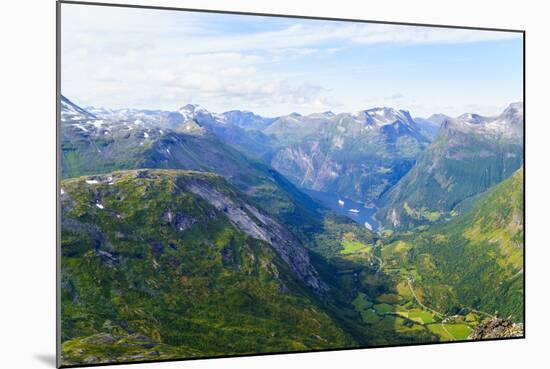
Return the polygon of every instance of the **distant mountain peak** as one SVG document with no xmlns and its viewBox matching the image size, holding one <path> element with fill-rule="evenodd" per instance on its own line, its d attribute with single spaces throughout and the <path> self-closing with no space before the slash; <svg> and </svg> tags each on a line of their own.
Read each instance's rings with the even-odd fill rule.
<svg viewBox="0 0 550 369">
<path fill-rule="evenodd" d="M 230 110 L 223 113 L 224 114 L 234 114 L 251 115 L 258 115 L 253 112 L 247 110 L 243 110 L 235 109 L 234 110 Z"/>
<path fill-rule="evenodd" d="M 508 105 L 508 106 L 503 112 L 500 117 L 504 117 L 506 116 L 512 118 L 517 118 L 515 117 L 521 116 L 522 119 L 523 117 L 524 111 L 523 106 L 523 102 L 515 102 Z"/>
<path fill-rule="evenodd" d="M 489 117 L 471 113 L 465 113 L 454 119 L 451 118 L 442 125 L 445 130 L 458 131 L 488 135 L 489 136 L 516 137 L 521 137 L 523 134 L 523 103 L 511 103 L 500 115 Z"/>
<path fill-rule="evenodd" d="M 414 123 L 414 122 L 408 111 L 400 110 L 390 107 L 377 107 L 358 112 L 351 115 L 356 118 L 365 117 L 368 124 L 380 126 L 388 125 L 393 123 L 400 122 L 405 125 L 411 127 Z"/>
<path fill-rule="evenodd" d="M 365 112 L 372 112 L 377 113 L 375 112 L 393 113 L 397 113 L 398 110 L 392 107 L 391 107 L 377 106 L 379 107 L 375 107 L 365 110 Z"/>
<path fill-rule="evenodd" d="M 460 121 L 471 124 L 481 124 L 486 122 L 489 118 L 473 113 L 465 113 L 456 118 Z"/>
<path fill-rule="evenodd" d="M 93 114 L 77 105 L 67 98 L 61 94 L 61 116 L 63 121 L 77 121 L 84 120 L 97 119 L 97 117 Z"/>
<path fill-rule="evenodd" d="M 208 113 L 208 112 L 205 108 L 198 104 L 189 103 L 180 108 L 178 111 L 184 111 L 196 113 L 200 112 L 204 113 Z"/>
<path fill-rule="evenodd" d="M 435 125 L 439 127 L 441 124 L 450 118 L 449 116 L 441 113 L 436 113 L 431 115 L 427 118 L 424 120 Z"/>
<path fill-rule="evenodd" d="M 244 110 L 230 110 L 216 116 L 219 121 L 248 130 L 261 130 L 265 128 L 271 124 L 276 118 L 266 118 L 259 115 L 253 112 Z"/>
<path fill-rule="evenodd" d="M 190 103 L 185 105 L 176 111 L 183 117 L 184 122 L 195 119 L 197 115 L 207 116 L 211 115 L 211 113 L 199 104 L 192 104 Z"/>
<path fill-rule="evenodd" d="M 510 103 L 506 109 L 512 109 L 523 110 L 523 102 L 521 101 L 516 101 L 518 102 L 514 102 Z"/>
</svg>

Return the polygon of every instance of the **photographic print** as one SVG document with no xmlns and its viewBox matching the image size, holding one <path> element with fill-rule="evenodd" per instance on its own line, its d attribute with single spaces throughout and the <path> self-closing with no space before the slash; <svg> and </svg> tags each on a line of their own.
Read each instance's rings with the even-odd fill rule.
<svg viewBox="0 0 550 369">
<path fill-rule="evenodd" d="M 62 2 L 58 4 L 58 261 L 58 365 L 76 366 L 379 347 L 524 337 L 524 32 L 515 31 L 160 8 Z"/>
</svg>

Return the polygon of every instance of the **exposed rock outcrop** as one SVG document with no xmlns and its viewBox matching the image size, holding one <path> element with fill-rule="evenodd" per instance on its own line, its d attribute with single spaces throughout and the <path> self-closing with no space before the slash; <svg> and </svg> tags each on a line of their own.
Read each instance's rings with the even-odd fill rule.
<svg viewBox="0 0 550 369">
<path fill-rule="evenodd" d="M 292 234 L 276 221 L 255 207 L 249 204 L 237 202 L 229 196 L 215 189 L 207 182 L 197 180 L 187 186 L 188 190 L 201 197 L 207 201 L 217 209 L 223 212 L 236 227 L 250 236 L 265 241 L 270 245 L 297 276 L 303 282 L 316 292 L 321 293 L 326 290 L 326 286 L 321 280 L 317 272 L 311 263 L 309 257 L 308 252 Z"/>
<path fill-rule="evenodd" d="M 510 320 L 497 318 L 494 318 L 490 320 L 480 324 L 475 329 L 469 337 L 468 339 L 477 340 L 500 338 L 524 337 L 524 331 L 523 324 L 514 323 Z"/>
</svg>

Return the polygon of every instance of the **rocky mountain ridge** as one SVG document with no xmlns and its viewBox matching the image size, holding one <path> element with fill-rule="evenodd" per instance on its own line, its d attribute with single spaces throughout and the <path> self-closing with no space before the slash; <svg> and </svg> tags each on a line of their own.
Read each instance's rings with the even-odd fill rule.
<svg viewBox="0 0 550 369">
<path fill-rule="evenodd" d="M 461 206 L 468 206 L 465 202 L 507 178 L 523 165 L 523 111 L 521 103 L 513 103 L 496 117 L 485 117 L 473 114 L 465 114 L 457 118 L 444 121 L 436 138 L 418 157 L 415 164 L 381 199 L 381 208 L 377 215 L 379 219 L 389 227 L 398 228 L 407 228 L 442 220 L 454 216 Z"/>
</svg>

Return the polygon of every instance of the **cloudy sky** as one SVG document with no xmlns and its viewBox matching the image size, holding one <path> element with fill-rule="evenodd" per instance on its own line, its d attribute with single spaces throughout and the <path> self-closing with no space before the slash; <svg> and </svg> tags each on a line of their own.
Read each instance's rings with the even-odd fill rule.
<svg viewBox="0 0 550 369">
<path fill-rule="evenodd" d="M 466 112 L 497 115 L 508 103 L 522 100 L 522 38 L 518 33 L 450 29 L 267 17 L 136 9 L 62 4 L 62 94 L 79 104 L 117 108 L 145 108 L 174 110 L 188 103 L 197 103 L 216 113 L 234 109 L 250 110 L 268 117 L 296 112 L 304 114 L 330 110 L 334 112 L 355 111 L 378 106 L 390 106 L 411 111 L 414 116 L 426 116 L 436 113 L 456 115 Z"/>
</svg>

